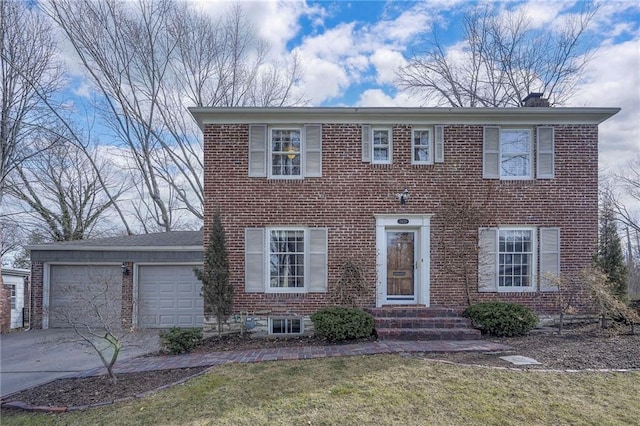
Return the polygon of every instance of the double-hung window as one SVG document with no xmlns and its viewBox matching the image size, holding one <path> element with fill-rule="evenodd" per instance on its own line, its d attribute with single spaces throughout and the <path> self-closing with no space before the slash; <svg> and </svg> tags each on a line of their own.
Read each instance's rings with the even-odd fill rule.
<svg viewBox="0 0 640 426">
<path fill-rule="evenodd" d="M 11 309 L 16 309 L 17 294 L 16 291 L 16 285 L 10 285 L 10 301 Z"/>
<path fill-rule="evenodd" d="M 299 179 L 322 176 L 322 125 L 318 124 L 293 125 L 283 125 L 269 126 L 265 124 L 251 124 L 249 128 L 249 138 L 248 175 L 255 178 L 288 179 Z"/>
<path fill-rule="evenodd" d="M 328 250 L 328 233 L 327 228 L 300 228 L 288 227 L 245 228 L 245 292 L 250 293 L 292 293 L 327 292 Z"/>
<path fill-rule="evenodd" d="M 479 228 L 478 289 L 482 292 L 523 292 L 539 290 L 544 291 L 557 291 L 557 287 L 552 283 L 551 276 L 560 276 L 560 228 L 544 227 L 540 228 L 532 227 L 511 227 L 507 226 L 496 228 Z"/>
<path fill-rule="evenodd" d="M 412 134 L 412 164 L 433 164 L 433 134 L 431 129 L 413 129 Z"/>
<path fill-rule="evenodd" d="M 392 162 L 392 144 L 391 129 L 380 129 L 372 128 L 372 148 L 373 152 L 372 163 L 389 164 Z"/>
<path fill-rule="evenodd" d="M 269 277 L 269 288 L 272 290 L 293 290 L 300 289 L 305 287 L 305 230 L 269 230 L 269 264 L 270 268 Z"/>
<path fill-rule="evenodd" d="M 533 179 L 535 168 L 536 179 L 555 179 L 555 129 L 551 126 L 536 126 L 534 143 L 533 128 L 502 128 L 498 126 L 484 126 L 483 139 L 483 178 L 488 179 L 519 180 Z M 438 157 L 436 152 L 436 162 Z"/>
<path fill-rule="evenodd" d="M 534 237 L 534 229 L 499 229 L 498 234 L 498 288 L 507 291 L 517 291 L 527 288 L 531 288 L 533 284 Z"/>
<path fill-rule="evenodd" d="M 295 177 L 302 177 L 302 154 L 301 129 L 297 128 L 293 129 L 289 128 L 271 128 L 269 136 L 270 140 L 270 175 L 275 178 L 282 177 L 290 178 Z"/>
<path fill-rule="evenodd" d="M 532 134 L 531 130 L 523 129 L 501 129 L 500 136 L 500 177 L 503 179 L 530 179 L 532 176 Z"/>
</svg>

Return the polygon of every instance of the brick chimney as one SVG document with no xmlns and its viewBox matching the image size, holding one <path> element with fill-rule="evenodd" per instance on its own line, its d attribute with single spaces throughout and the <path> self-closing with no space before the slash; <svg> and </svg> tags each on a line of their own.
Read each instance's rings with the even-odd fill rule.
<svg viewBox="0 0 640 426">
<path fill-rule="evenodd" d="M 550 105 L 548 99 L 542 97 L 543 93 L 532 92 L 527 95 L 522 101 L 522 107 L 549 107 Z"/>
</svg>

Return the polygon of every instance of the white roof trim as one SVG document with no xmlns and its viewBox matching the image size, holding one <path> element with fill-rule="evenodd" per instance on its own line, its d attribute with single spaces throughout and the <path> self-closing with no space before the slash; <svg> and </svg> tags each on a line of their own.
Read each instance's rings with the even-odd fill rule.
<svg viewBox="0 0 640 426">
<path fill-rule="evenodd" d="M 301 107 L 266 108 L 246 107 L 225 108 L 209 107 L 193 107 L 188 109 L 202 129 L 205 124 L 238 124 L 261 123 L 275 124 L 306 123 L 334 123 L 339 124 L 352 123 L 375 124 L 524 124 L 534 125 L 551 124 L 599 124 L 619 112 L 621 108 L 559 107 L 480 108 L 393 108 Z"/>
</svg>

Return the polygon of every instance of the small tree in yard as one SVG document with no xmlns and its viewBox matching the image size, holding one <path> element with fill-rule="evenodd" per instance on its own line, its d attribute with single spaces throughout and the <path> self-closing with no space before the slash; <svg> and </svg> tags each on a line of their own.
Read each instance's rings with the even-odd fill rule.
<svg viewBox="0 0 640 426">
<path fill-rule="evenodd" d="M 66 301 L 51 314 L 53 318 L 69 326 L 74 330 L 80 341 L 89 344 L 97 353 L 106 369 L 112 383 L 117 383 L 114 366 L 122 349 L 122 341 L 133 329 L 123 329 L 120 321 L 121 311 L 120 283 L 115 281 L 111 275 L 98 273 L 90 274 L 85 286 L 71 286 L 61 289 L 66 296 Z"/>
<path fill-rule="evenodd" d="M 600 220 L 600 230 L 598 250 L 595 260 L 596 266 L 607 275 L 607 281 L 613 295 L 622 302 L 626 302 L 627 298 L 627 285 L 628 271 L 626 266 L 616 222 L 616 216 L 611 204 L 607 202 L 603 207 Z"/>
<path fill-rule="evenodd" d="M 229 280 L 229 267 L 225 233 L 222 222 L 219 207 L 214 215 L 209 239 L 205 253 L 204 266 L 204 270 L 196 269 L 194 270 L 196 277 L 203 283 L 202 292 L 206 312 L 216 317 L 218 329 L 218 336 L 222 336 L 222 325 L 232 313 L 233 307 L 233 298 L 234 290 Z"/>
<path fill-rule="evenodd" d="M 583 271 L 583 279 L 590 288 L 592 297 L 598 310 L 600 315 L 602 328 L 606 328 L 606 318 L 610 317 L 630 325 L 631 329 L 631 334 L 635 334 L 635 324 L 640 322 L 640 316 L 636 310 L 629 306 L 618 298 L 612 285 L 606 274 L 596 268 Z"/>
<path fill-rule="evenodd" d="M 584 286 L 580 277 L 573 276 L 569 277 L 558 276 L 554 274 L 545 274 L 542 278 L 558 289 L 555 293 L 556 304 L 559 312 L 558 334 L 562 333 L 564 325 L 564 319 L 565 315 L 571 315 L 577 312 L 575 305 L 577 300 L 577 297 L 583 287 Z"/>
</svg>

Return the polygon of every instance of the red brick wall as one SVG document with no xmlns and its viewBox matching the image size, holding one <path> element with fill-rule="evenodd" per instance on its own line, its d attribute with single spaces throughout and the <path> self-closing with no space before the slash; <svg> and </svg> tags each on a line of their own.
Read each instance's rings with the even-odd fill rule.
<svg viewBox="0 0 640 426">
<path fill-rule="evenodd" d="M 468 292 L 458 270 L 464 262 L 459 261 L 452 267 L 451 253 L 455 253 L 455 243 L 463 247 L 474 246 L 478 226 L 521 225 L 561 228 L 561 265 L 563 274 L 575 273 L 590 264 L 597 236 L 597 125 L 555 125 L 556 158 L 555 180 L 503 181 L 482 179 L 482 125 L 447 126 L 445 130 L 445 163 L 418 167 L 411 164 L 411 126 L 393 126 L 393 165 L 374 165 L 361 162 L 361 131 L 359 125 L 325 124 L 323 128 L 323 177 L 292 181 L 248 177 L 248 125 L 207 125 L 204 130 L 205 152 L 205 217 L 211 217 L 216 204 L 220 205 L 227 236 L 232 282 L 236 288 L 235 310 L 267 310 L 307 314 L 331 303 L 331 294 L 276 295 L 272 294 L 244 294 L 244 228 L 291 225 L 329 228 L 329 290 L 341 274 L 340 266 L 348 259 L 354 260 L 363 270 L 369 290 L 361 305 L 375 306 L 375 266 L 376 250 L 374 214 L 433 214 L 431 238 L 431 305 L 459 308 L 466 306 L 468 296 L 474 301 L 498 298 L 520 302 L 543 312 L 551 311 L 555 296 L 549 293 L 481 294 L 477 292 L 477 256 L 473 253 L 471 265 L 473 284 Z M 452 233 L 445 212 L 454 193 L 484 210 L 482 224 L 468 223 L 462 241 Z M 407 205 L 401 206 L 395 196 L 407 187 L 411 197 Z M 205 239 L 209 232 L 210 221 L 205 221 Z"/>
<path fill-rule="evenodd" d="M 132 327 L 133 303 L 133 262 L 123 262 L 128 269 L 128 273 L 126 276 L 123 272 L 122 279 L 121 320 L 123 328 Z"/>
<path fill-rule="evenodd" d="M 32 262 L 31 267 L 31 314 L 30 327 L 36 329 L 41 329 L 43 326 L 43 277 L 44 267 L 42 262 Z"/>
</svg>

